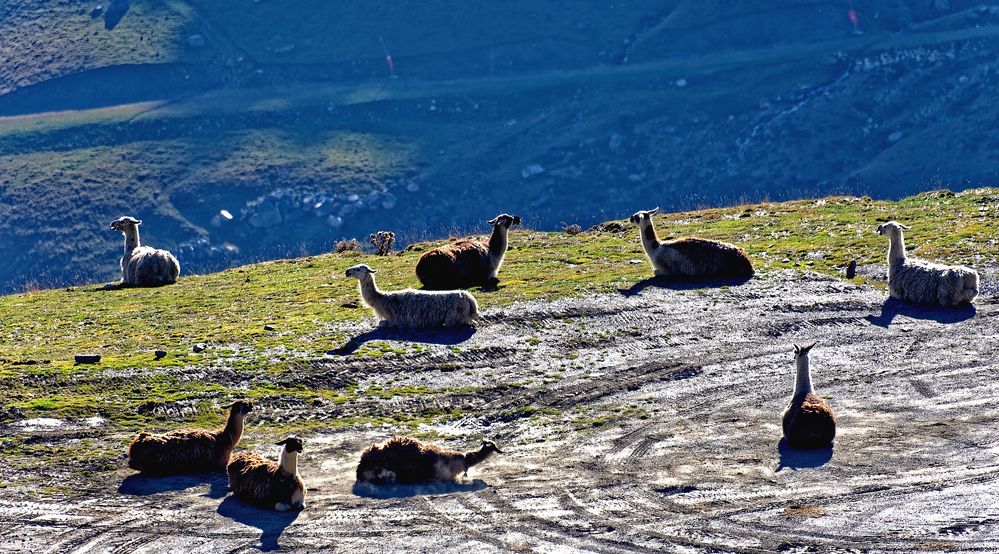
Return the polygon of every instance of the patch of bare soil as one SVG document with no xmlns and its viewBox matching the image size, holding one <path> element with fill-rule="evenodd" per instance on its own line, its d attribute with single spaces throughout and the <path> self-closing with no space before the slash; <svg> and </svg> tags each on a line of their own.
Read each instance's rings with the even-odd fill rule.
<svg viewBox="0 0 999 554">
<path fill-rule="evenodd" d="M 79 498 L 0 496 L 0 543 L 5 551 L 210 552 L 269 550 L 395 552 L 437 551 L 642 552 L 877 551 L 999 551 L 999 443 L 996 372 L 999 325 L 993 296 L 980 299 L 976 310 L 937 310 L 886 303 L 881 291 L 813 274 L 779 272 L 733 287 L 638 286 L 619 295 L 521 305 L 491 312 L 476 332 L 410 336 L 375 331 L 364 335 L 349 348 L 372 339 L 399 346 L 414 338 L 429 342 L 426 349 L 385 358 L 333 355 L 301 367 L 301 381 L 352 380 L 363 386 L 388 383 L 455 387 L 451 394 L 398 396 L 365 407 L 324 405 L 307 410 L 266 403 L 253 415 L 318 419 L 344 417 L 352 410 L 416 411 L 436 406 L 460 409 L 464 415 L 436 428 L 449 447 L 473 447 L 478 436 L 494 437 L 507 452 L 474 469 L 465 483 L 386 489 L 354 487 L 353 470 L 360 450 L 394 432 L 389 427 L 308 433 L 300 470 L 311 490 L 304 512 L 287 514 L 249 508 L 226 496 L 224 475 L 148 479 L 134 476 L 122 466 L 94 482 L 68 485 L 91 491 Z M 838 414 L 838 435 L 833 450 L 804 453 L 780 445 L 780 418 L 793 382 L 792 342 L 819 341 L 811 356 L 815 386 Z"/>
</svg>

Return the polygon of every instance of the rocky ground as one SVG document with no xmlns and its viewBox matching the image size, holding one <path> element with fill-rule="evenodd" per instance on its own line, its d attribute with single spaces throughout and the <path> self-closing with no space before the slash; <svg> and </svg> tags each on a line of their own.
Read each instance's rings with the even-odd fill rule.
<svg viewBox="0 0 999 554">
<path fill-rule="evenodd" d="M 346 416 L 335 404 L 320 404 L 308 415 L 267 403 L 252 414 L 245 444 L 271 449 L 254 441 L 252 419 L 286 418 L 292 431 L 300 421 L 306 446 L 300 469 L 310 489 L 307 510 L 289 515 L 249 508 L 227 496 L 224 475 L 203 475 L 158 479 L 133 476 L 121 460 L 83 482 L 74 481 L 68 466 L 62 494 L 8 488 L 0 499 L 0 545 L 7 552 L 96 552 L 301 550 L 368 551 L 709 552 L 807 551 L 898 552 L 953 550 L 990 553 L 999 550 L 998 387 L 994 381 L 999 334 L 994 290 L 986 291 L 974 310 L 944 311 L 886 303 L 882 291 L 817 274 L 778 270 L 741 285 L 704 287 L 643 282 L 619 294 L 550 302 L 537 301 L 487 311 L 488 320 L 476 330 L 417 336 L 370 330 L 370 319 L 352 329 L 359 337 L 334 354 L 302 364 L 297 378 L 304 383 L 350 378 L 363 387 L 391 384 L 452 388 L 448 395 L 396 396 L 380 406 L 397 413 L 437 406 L 458 409 L 462 416 L 419 432 L 437 434 L 449 447 L 472 448 L 481 436 L 493 437 L 507 452 L 473 470 L 467 482 L 422 488 L 377 490 L 354 486 L 353 469 L 363 447 L 393 434 L 392 426 L 325 432 L 317 422 Z M 808 454 L 780 445 L 780 416 L 793 382 L 792 342 L 819 341 L 812 355 L 815 386 L 839 415 L 835 449 Z M 7 426 L 4 434 L 29 434 L 41 441 L 103 440 L 99 421 L 42 428 L 29 420 Z M 406 351 L 383 359 L 344 355 L 378 340 Z M 17 478 L 17 468 L 0 468 L 5 482 Z"/>
</svg>

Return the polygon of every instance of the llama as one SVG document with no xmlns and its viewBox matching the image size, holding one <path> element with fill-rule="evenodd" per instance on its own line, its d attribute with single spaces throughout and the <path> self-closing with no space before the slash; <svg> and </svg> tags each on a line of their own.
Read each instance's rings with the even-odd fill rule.
<svg viewBox="0 0 999 554">
<path fill-rule="evenodd" d="M 207 471 L 219 471 L 224 470 L 229 461 L 232 450 L 238 443 L 243 432 L 245 416 L 253 409 L 252 403 L 240 400 L 222 408 L 230 409 L 225 427 L 215 431 L 196 429 L 180 429 L 161 434 L 151 434 L 143 431 L 133 440 L 128 449 L 128 467 L 144 473 L 161 475 Z"/>
<path fill-rule="evenodd" d="M 731 244 L 692 237 L 687 237 L 666 241 L 660 241 L 655 230 L 652 216 L 659 212 L 658 207 L 653 210 L 639 211 L 630 217 L 631 222 L 639 225 L 643 247 L 657 277 L 718 278 L 749 279 L 755 274 L 751 261 L 743 250 Z"/>
<path fill-rule="evenodd" d="M 302 440 L 295 436 L 290 436 L 276 443 L 282 448 L 278 463 L 251 452 L 241 452 L 235 455 L 226 468 L 229 481 L 229 488 L 236 497 L 248 503 L 269 507 L 282 512 L 292 509 L 303 509 L 306 492 L 304 484 L 298 472 L 298 456 L 303 450 Z"/>
<path fill-rule="evenodd" d="M 124 216 L 110 222 L 110 228 L 123 233 L 125 237 L 124 252 L 120 262 L 122 274 L 121 285 L 126 286 L 157 286 L 175 283 L 180 273 L 180 265 L 176 258 L 168 251 L 140 245 L 138 226 L 143 222 L 130 216 Z"/>
<path fill-rule="evenodd" d="M 795 358 L 797 370 L 794 393 L 788 407 L 784 413 L 782 423 L 784 436 L 792 448 L 813 449 L 827 447 L 835 437 L 835 416 L 827 403 L 813 392 L 808 355 L 816 343 L 806 346 L 794 345 Z"/>
<path fill-rule="evenodd" d="M 448 290 L 466 288 L 477 285 L 495 287 L 499 282 L 497 276 L 508 246 L 508 233 L 511 225 L 521 225 L 521 217 L 507 214 L 501 214 L 487 222 L 494 227 L 488 243 L 473 239 L 462 239 L 452 244 L 432 249 L 424 253 L 420 258 L 416 267 L 417 277 L 426 289 L 437 290 Z"/>
<path fill-rule="evenodd" d="M 963 266 L 952 266 L 937 264 L 906 256 L 903 232 L 911 227 L 893 221 L 878 225 L 877 232 L 881 235 L 887 235 L 889 239 L 888 264 L 888 283 L 890 296 L 895 299 L 924 304 L 936 304 L 947 307 L 973 302 L 979 293 L 979 275 L 974 269 Z"/>
<path fill-rule="evenodd" d="M 386 256 L 390 254 L 395 242 L 395 233 L 388 231 L 378 231 L 378 232 L 370 235 L 370 243 L 376 247 L 376 255 Z"/>
<path fill-rule="evenodd" d="M 457 327 L 471 324 L 480 317 L 476 300 L 469 292 L 463 290 L 449 291 L 427 291 L 408 289 L 398 291 L 384 292 L 378 289 L 373 276 L 376 271 L 362 264 L 346 269 L 345 276 L 358 278 L 361 297 L 381 321 L 380 326 L 412 328 Z"/>
<path fill-rule="evenodd" d="M 480 449 L 467 452 L 446 449 L 408 437 L 394 437 L 380 445 L 372 444 L 362 454 L 356 472 L 357 481 L 378 484 L 409 484 L 433 481 L 453 481 L 461 475 L 467 476 L 468 469 L 486 460 L 494 453 L 503 453 L 493 441 L 483 440 Z"/>
</svg>

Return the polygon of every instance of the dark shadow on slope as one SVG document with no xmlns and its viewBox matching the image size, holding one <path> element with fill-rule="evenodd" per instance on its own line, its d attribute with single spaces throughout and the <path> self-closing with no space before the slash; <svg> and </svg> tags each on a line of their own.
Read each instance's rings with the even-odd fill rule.
<svg viewBox="0 0 999 554">
<path fill-rule="evenodd" d="M 293 510 L 285 512 L 245 504 L 233 496 L 229 496 L 220 503 L 217 509 L 218 514 L 241 524 L 261 529 L 260 547 L 261 551 L 273 551 L 280 548 L 279 540 L 286 528 L 298 518 L 301 510 Z"/>
<path fill-rule="evenodd" d="M 820 467 L 831 460 L 833 453 L 833 445 L 817 449 L 797 449 L 790 446 L 786 438 L 782 438 L 777 446 L 780 456 L 780 460 L 775 472 L 785 468 L 795 469 Z"/>
<path fill-rule="evenodd" d="M 209 491 L 205 496 L 216 499 L 224 497 L 227 493 L 228 483 L 225 473 L 220 472 L 216 473 L 202 473 L 160 476 L 138 474 L 130 475 L 123 480 L 118 489 L 119 494 L 135 496 L 145 496 L 188 489 L 206 484 L 210 486 Z"/>
<path fill-rule="evenodd" d="M 900 315 L 915 319 L 935 321 L 944 324 L 952 324 L 973 318 L 977 312 L 976 308 L 970 304 L 954 307 L 948 307 L 912 304 L 890 297 L 882 304 L 880 315 L 865 316 L 866 320 L 875 325 L 886 328 L 890 326 L 895 317 Z"/>
<path fill-rule="evenodd" d="M 449 345 L 455 345 L 466 341 L 473 336 L 476 331 L 474 327 L 467 326 L 466 327 L 426 330 L 417 330 L 395 329 L 387 327 L 380 327 L 374 330 L 363 333 L 353 338 L 340 348 L 329 351 L 330 354 L 339 355 L 347 355 L 351 354 L 361 347 L 365 342 L 377 340 L 389 340 Z"/>
<path fill-rule="evenodd" d="M 412 484 L 378 485 L 365 482 L 356 482 L 352 490 L 353 494 L 360 497 L 380 499 L 399 498 L 472 492 L 484 489 L 489 486 L 482 480 L 476 479 L 469 483 L 451 482 L 447 481 Z"/>
<path fill-rule="evenodd" d="M 638 295 L 646 289 L 650 287 L 662 288 L 674 290 L 690 290 L 710 288 L 718 288 L 728 286 L 738 286 L 749 282 L 751 278 L 706 279 L 700 280 L 685 279 L 666 277 L 653 277 L 639 281 L 627 289 L 618 289 L 619 293 L 626 297 Z"/>
<path fill-rule="evenodd" d="M 113 0 L 107 9 L 104 15 L 104 24 L 106 30 L 113 30 L 120 22 L 130 8 L 129 0 Z"/>
</svg>

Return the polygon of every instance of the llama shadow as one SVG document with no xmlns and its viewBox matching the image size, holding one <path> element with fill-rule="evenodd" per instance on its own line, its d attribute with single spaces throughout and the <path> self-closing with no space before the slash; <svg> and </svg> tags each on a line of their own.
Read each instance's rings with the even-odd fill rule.
<svg viewBox="0 0 999 554">
<path fill-rule="evenodd" d="M 283 512 L 247 504 L 242 502 L 233 496 L 228 496 L 218 505 L 217 514 L 241 524 L 259 529 L 261 533 L 260 542 L 260 550 L 267 552 L 280 549 L 279 541 L 286 528 L 292 524 L 298 517 L 302 510 L 294 510 Z"/>
<path fill-rule="evenodd" d="M 483 480 L 476 479 L 470 482 L 447 481 L 409 484 L 380 485 L 364 482 L 355 482 L 352 490 L 353 494 L 360 497 L 378 499 L 405 498 L 409 497 L 438 495 L 474 492 L 489 487 Z"/>
<path fill-rule="evenodd" d="M 455 345 L 465 342 L 475 334 L 477 328 L 469 326 L 464 327 L 436 329 L 428 330 L 414 330 L 382 327 L 357 335 L 342 346 L 327 353 L 344 356 L 352 354 L 362 346 L 365 342 L 379 340 L 390 340 L 447 345 Z"/>
<path fill-rule="evenodd" d="M 157 476 L 138 474 L 130 475 L 123 480 L 118 489 L 119 494 L 135 496 L 143 496 L 183 490 L 208 483 L 210 487 L 206 497 L 216 499 L 223 498 L 228 493 L 228 482 L 225 473 L 217 473 L 201 473 L 177 475 Z"/>
<path fill-rule="evenodd" d="M 795 469 L 820 467 L 830 461 L 832 457 L 834 448 L 831 444 L 827 447 L 816 449 L 797 449 L 790 446 L 786 438 L 782 438 L 778 444 L 778 451 L 780 455 L 780 459 L 775 472 L 779 472 L 783 468 Z"/>
<path fill-rule="evenodd" d="M 130 7 L 130 4 L 128 0 L 112 0 L 111 4 L 104 13 L 104 25 L 106 30 L 112 30 L 117 26 L 128 11 Z"/>
<path fill-rule="evenodd" d="M 976 308 L 971 304 L 967 304 L 954 307 L 948 307 L 913 304 L 890 297 L 881 305 L 881 312 L 878 316 L 873 315 L 865 316 L 865 319 L 876 326 L 888 328 L 896 316 L 900 315 L 914 319 L 935 321 L 942 324 L 953 324 L 973 318 L 977 312 Z"/>
<path fill-rule="evenodd" d="M 673 290 L 690 290 L 710 288 L 719 288 L 729 286 L 738 286 L 749 282 L 752 278 L 727 278 L 707 279 L 697 280 L 657 276 L 639 281 L 627 289 L 619 288 L 617 292 L 626 297 L 632 297 L 640 294 L 646 289 L 650 287 L 661 288 Z"/>
</svg>

